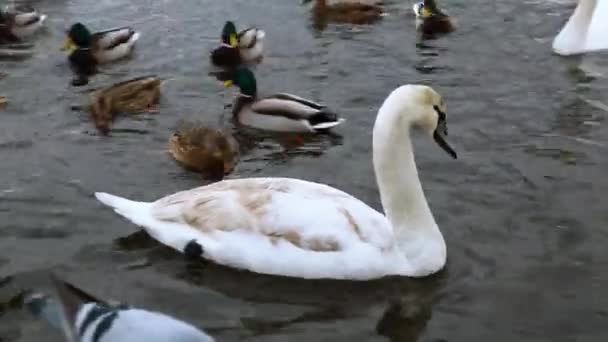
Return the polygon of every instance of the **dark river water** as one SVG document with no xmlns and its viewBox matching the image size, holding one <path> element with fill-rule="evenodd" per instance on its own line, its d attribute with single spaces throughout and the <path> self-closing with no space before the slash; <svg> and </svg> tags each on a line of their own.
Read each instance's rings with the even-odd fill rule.
<svg viewBox="0 0 608 342">
<path fill-rule="evenodd" d="M 373 26 L 328 25 L 323 31 L 313 27 L 309 9 L 297 0 L 38 0 L 33 5 L 49 16 L 45 30 L 35 37 L 32 55 L 23 59 L 0 59 L 0 93 L 10 100 L 0 112 L 0 275 L 0 302 L 0 325 L 0 341 L 61 341 L 60 335 L 21 310 L 15 297 L 24 289 L 49 290 L 46 272 L 52 270 L 97 295 L 169 313 L 204 328 L 219 341 L 606 341 L 608 337 L 608 203 L 608 130 L 607 126 L 608 54 L 566 58 L 551 54 L 551 42 L 573 9 L 572 2 L 502 0 L 443 0 L 440 5 L 458 20 L 458 31 L 417 48 L 410 1 L 387 0 L 388 16 Z M 265 92 L 287 91 L 325 103 L 348 118 L 333 136 L 307 138 L 303 147 L 293 143 L 294 137 L 278 137 L 247 132 L 247 149 L 232 178 L 255 176 L 288 176 L 326 183 L 347 191 L 381 210 L 371 162 L 371 130 L 377 109 L 389 92 L 404 83 L 428 83 L 443 95 L 448 105 L 449 139 L 460 155 L 453 161 L 427 138 L 416 139 L 416 156 L 425 193 L 448 245 L 448 264 L 445 271 L 423 280 L 392 278 L 373 282 L 305 281 L 240 272 L 208 263 L 188 263 L 183 256 L 156 243 L 91 197 L 96 190 L 149 201 L 166 194 L 207 183 L 201 176 L 181 169 L 165 152 L 167 141 L 180 119 L 198 119 L 215 125 L 225 121 L 233 93 L 208 76 L 208 56 L 226 19 L 234 19 L 239 27 L 254 24 L 267 31 L 267 58 L 255 70 L 260 88 Z M 70 87 L 70 72 L 61 48 L 65 29 L 77 19 L 97 30 L 131 23 L 143 33 L 133 58 L 104 68 L 105 73 L 93 79 L 91 87 L 152 73 L 166 77 L 159 113 L 120 119 L 111 137 L 98 137 L 88 115 L 71 107 L 84 104 L 83 89 Z"/>
</svg>

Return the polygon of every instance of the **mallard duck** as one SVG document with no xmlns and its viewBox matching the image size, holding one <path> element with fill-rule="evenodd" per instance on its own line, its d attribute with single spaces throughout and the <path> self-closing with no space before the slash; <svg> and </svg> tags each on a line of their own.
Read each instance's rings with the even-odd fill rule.
<svg viewBox="0 0 608 342">
<path fill-rule="evenodd" d="M 87 27 L 81 23 L 75 23 L 69 30 L 62 50 L 70 51 L 69 61 L 75 73 L 83 77 L 93 75 L 96 71 L 97 64 L 109 63 L 128 56 L 132 53 L 135 43 L 139 39 L 140 34 L 130 27 L 123 27 L 111 29 L 94 33 L 91 33 Z"/>
<path fill-rule="evenodd" d="M 391 276 L 424 277 L 439 271 L 445 266 L 447 253 L 445 241 L 430 209 L 419 180 L 410 133 L 415 128 L 428 136 L 453 158 L 458 156 L 446 141 L 447 131 L 446 106 L 440 95 L 430 87 L 421 85 L 403 85 L 392 91 L 379 108 L 373 130 L 372 159 L 384 211 L 378 211 L 355 197 L 325 184 L 290 178 L 246 178 L 227 180 L 169 195 L 152 202 L 135 201 L 102 192 L 95 193 L 96 198 L 115 212 L 146 231 L 154 239 L 190 257 L 199 257 L 231 267 L 258 273 L 312 279 L 326 278 L 360 280 L 368 280 Z"/>
<path fill-rule="evenodd" d="M 24 301 L 28 310 L 37 318 L 45 321 L 54 328 L 61 331 L 66 341 L 93 342 L 113 342 L 136 341 L 159 342 L 164 341 L 213 342 L 213 338 L 194 326 L 170 316 L 158 312 L 135 308 L 128 305 L 116 302 L 111 303 L 97 298 L 72 284 L 59 278 L 52 274 L 51 279 L 56 297 L 52 297 L 42 293 L 29 292 Z"/>
<path fill-rule="evenodd" d="M 217 79 L 224 81 L 226 87 L 233 85 L 239 86 L 240 91 L 233 106 L 233 117 L 242 125 L 265 130 L 281 132 L 314 132 L 325 131 L 342 123 L 344 120 L 325 106 L 303 98 L 287 93 L 280 93 L 263 97 L 258 97 L 256 80 L 254 74 L 247 67 L 240 67 L 230 71 L 216 74 Z"/>
<path fill-rule="evenodd" d="M 361 24 L 369 24 L 375 22 L 383 16 L 383 9 L 379 2 L 374 2 L 344 1 L 337 2 L 329 5 L 326 0 L 316 0 L 313 9 L 313 14 L 316 20 L 323 21 L 328 21 L 340 23 Z M 303 3 L 307 3 L 314 0 L 304 0 Z"/>
<path fill-rule="evenodd" d="M 4 96 L 0 96 L 0 108 L 5 105 L 8 101 L 6 97 Z"/>
<path fill-rule="evenodd" d="M 38 13 L 35 9 L 29 6 L 19 5 L 21 6 L 7 7 L 4 10 L 0 10 L 0 41 L 5 40 L 5 41 L 14 42 L 22 40 L 32 35 L 42 27 L 47 15 Z"/>
<path fill-rule="evenodd" d="M 235 24 L 231 21 L 227 21 L 224 26 L 221 37 L 222 41 L 221 45 L 212 51 L 211 56 L 212 63 L 218 66 L 227 67 L 234 67 L 244 63 L 250 64 L 259 63 L 263 57 L 265 32 L 254 27 L 248 28 L 237 33 Z"/>
<path fill-rule="evenodd" d="M 561 55 L 571 55 L 608 49 L 608 0 L 579 0 L 577 6 L 567 22 L 555 38 L 552 47 L 555 53 Z"/>
<path fill-rule="evenodd" d="M 143 76 L 118 83 L 105 88 L 93 91 L 90 95 L 90 101 L 89 110 L 98 130 L 103 134 L 108 134 L 115 115 L 122 113 L 134 114 L 146 111 L 154 111 L 160 97 L 160 87 L 162 80 L 155 76 Z"/>
<path fill-rule="evenodd" d="M 423 0 L 413 5 L 413 10 L 416 16 L 416 29 L 424 35 L 427 36 L 433 36 L 439 34 L 444 34 L 449 33 L 455 30 L 455 26 L 451 17 L 446 14 L 438 8 L 435 0 Z"/>
<path fill-rule="evenodd" d="M 230 133 L 223 130 L 207 127 L 199 123 L 182 123 L 169 140 L 169 150 L 171 155 L 181 164 L 188 169 L 199 172 L 214 179 L 222 179 L 224 175 L 232 171 L 239 159 L 239 146 L 237 141 Z"/>
</svg>

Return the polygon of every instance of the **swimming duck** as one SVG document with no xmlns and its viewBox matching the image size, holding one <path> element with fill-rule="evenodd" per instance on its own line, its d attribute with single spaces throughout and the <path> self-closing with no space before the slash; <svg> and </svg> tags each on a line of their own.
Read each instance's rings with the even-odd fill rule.
<svg viewBox="0 0 608 342">
<path fill-rule="evenodd" d="M 155 111 L 155 106 L 158 102 L 160 97 L 160 86 L 162 81 L 159 77 L 153 76 L 143 76 L 117 83 L 107 87 L 91 92 L 90 99 L 89 110 L 98 130 L 105 135 L 109 133 L 111 125 L 115 116 L 120 113 L 134 114 L 146 111 Z"/>
<path fill-rule="evenodd" d="M 570 55 L 608 49 L 608 0 L 579 0 L 577 6 L 567 22 L 553 41 L 553 48 L 554 52 L 560 55 Z"/>
<path fill-rule="evenodd" d="M 427 85 L 403 85 L 391 92 L 378 111 L 373 130 L 373 163 L 381 200 L 386 216 L 349 194 L 324 184 L 290 178 L 248 178 L 227 180 L 173 194 L 151 202 L 134 201 L 102 192 L 94 193 L 97 199 L 134 224 L 140 226 L 156 240 L 190 257 L 198 256 L 227 266 L 259 273 L 304 278 L 324 278 L 365 280 L 394 275 L 416 277 L 428 276 L 442 269 L 446 261 L 446 244 L 429 207 L 419 180 L 409 130 L 416 128 L 426 133 L 454 159 L 458 156 L 445 139 L 447 135 L 446 106 L 440 95 Z"/>
<path fill-rule="evenodd" d="M 327 21 L 340 23 L 361 24 L 369 24 L 375 22 L 383 16 L 383 9 L 377 1 L 376 3 L 357 1 L 342 1 L 328 5 L 327 0 L 316 0 L 313 9 L 313 14 L 316 20 L 323 21 Z M 304 0 L 303 3 L 307 3 L 314 0 Z"/>
<path fill-rule="evenodd" d="M 4 106 L 8 101 L 6 97 L 4 96 L 0 96 L 0 108 Z"/>
<path fill-rule="evenodd" d="M 109 63 L 127 57 L 132 53 L 135 43 L 139 39 L 140 34 L 130 27 L 123 27 L 111 29 L 94 33 L 91 33 L 87 27 L 81 23 L 75 23 L 69 30 L 62 50 L 66 50 L 71 52 L 69 58 L 70 64 L 77 75 L 85 76 L 89 76 L 95 73 L 97 64 Z"/>
<path fill-rule="evenodd" d="M 254 74 L 247 67 L 240 67 L 229 72 L 217 73 L 216 77 L 224 82 L 225 87 L 234 85 L 238 86 L 240 90 L 233 106 L 233 115 L 240 124 L 259 129 L 281 132 L 314 132 L 325 131 L 342 123 L 343 119 L 323 105 L 288 93 L 280 93 L 258 98 L 257 85 Z"/>
<path fill-rule="evenodd" d="M 169 150 L 171 155 L 181 164 L 188 169 L 200 172 L 213 179 L 217 179 L 221 180 L 225 175 L 233 170 L 239 158 L 239 146 L 237 141 L 230 133 L 223 130 L 207 127 L 199 123 L 183 123 L 169 139 Z"/>
<path fill-rule="evenodd" d="M 70 342 L 112 342 L 135 341 L 162 342 L 171 341 L 211 342 L 215 340 L 199 329 L 185 322 L 158 312 L 135 308 L 122 304 L 112 304 L 94 297 L 83 290 L 53 275 L 51 279 L 57 295 L 56 299 L 41 293 L 32 293 L 25 300 L 26 306 L 34 316 L 45 321 L 55 328 L 61 330 L 66 340 Z"/>
<path fill-rule="evenodd" d="M 252 27 L 248 28 L 237 33 L 235 24 L 231 21 L 227 21 L 224 26 L 221 37 L 222 41 L 221 45 L 212 51 L 211 56 L 212 63 L 218 66 L 227 67 L 234 67 L 243 63 L 252 64 L 259 63 L 263 58 L 265 31 Z"/>
<path fill-rule="evenodd" d="M 0 10 L 0 41 L 16 42 L 24 39 L 32 35 L 42 27 L 47 15 L 38 13 L 35 9 L 29 6 L 19 5 L 21 6 L 7 7 L 3 10 Z"/>
<path fill-rule="evenodd" d="M 455 30 L 455 26 L 452 19 L 437 7 L 435 0 L 423 0 L 413 5 L 413 9 L 416 16 L 416 27 L 418 31 L 427 36 L 433 36 L 437 34 L 444 34 L 449 33 Z"/>
</svg>

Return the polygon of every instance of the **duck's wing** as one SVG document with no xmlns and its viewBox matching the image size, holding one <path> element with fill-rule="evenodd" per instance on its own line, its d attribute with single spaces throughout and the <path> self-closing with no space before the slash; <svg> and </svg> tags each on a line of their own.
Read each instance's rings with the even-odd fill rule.
<svg viewBox="0 0 608 342">
<path fill-rule="evenodd" d="M 342 123 L 344 119 L 339 117 L 339 115 L 323 105 L 288 93 L 280 93 L 257 100 L 252 104 L 251 109 L 258 114 L 282 116 L 292 120 L 303 121 L 307 121 L 310 126 L 313 130 L 322 130 L 334 127 Z"/>
<path fill-rule="evenodd" d="M 363 268 L 364 276 L 370 276 L 365 265 L 358 263 L 360 257 L 350 254 L 355 252 L 366 254 L 364 263 L 382 263 L 381 254 L 390 250 L 393 244 L 392 229 L 384 216 L 355 198 L 334 188 L 321 184 L 286 178 L 250 178 L 224 181 L 167 196 L 152 203 L 137 202 L 104 193 L 95 193 L 98 199 L 132 222 L 143 227 L 153 238 L 191 257 L 203 257 L 225 265 L 261 273 L 276 274 L 309 278 L 330 277 L 343 278 L 353 276 L 354 269 Z"/>
<path fill-rule="evenodd" d="M 45 19 L 45 16 L 38 13 L 34 11 L 35 12 L 21 13 L 15 13 L 13 16 L 13 21 L 15 25 L 22 26 L 26 26 L 34 24 Z"/>
<path fill-rule="evenodd" d="M 129 27 L 118 27 L 94 33 L 92 38 L 96 46 L 100 49 L 112 49 L 118 46 L 118 45 L 125 44 L 138 39 L 140 35 L 133 28 Z"/>
<path fill-rule="evenodd" d="M 278 94 L 272 95 L 259 99 L 252 104 L 252 110 L 260 114 L 284 116 L 294 120 L 306 120 L 310 117 L 326 107 L 320 104 L 291 94 L 283 93 Z"/>
<path fill-rule="evenodd" d="M 257 41 L 257 32 L 258 30 L 254 27 L 249 27 L 237 33 L 237 38 L 239 42 L 239 47 L 247 49 L 251 49 L 252 48 L 256 45 Z"/>
</svg>

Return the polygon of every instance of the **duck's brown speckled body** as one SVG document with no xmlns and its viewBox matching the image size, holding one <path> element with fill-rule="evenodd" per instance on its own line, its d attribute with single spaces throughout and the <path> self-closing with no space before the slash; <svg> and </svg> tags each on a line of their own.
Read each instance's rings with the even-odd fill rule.
<svg viewBox="0 0 608 342">
<path fill-rule="evenodd" d="M 199 123 L 182 123 L 173 135 L 169 138 L 169 151 L 172 157 L 187 169 L 202 173 L 206 177 L 216 180 L 222 179 L 225 175 L 233 170 L 239 159 L 239 145 L 235 138 L 229 132 L 219 129 L 208 127 Z"/>
<path fill-rule="evenodd" d="M 90 94 L 90 102 L 89 109 L 97 128 L 103 134 L 107 134 L 115 116 L 120 113 L 134 114 L 146 111 L 152 111 L 159 100 L 160 96 L 160 87 L 162 80 L 155 76 L 144 76 L 118 83 L 105 88 L 94 91 Z"/>
<path fill-rule="evenodd" d="M 316 0 L 312 10 L 315 20 L 322 21 L 339 23 L 362 24 L 370 24 L 380 19 L 384 13 L 380 3 L 376 3 L 349 1 L 345 1 L 329 4 L 328 5 L 327 0 Z M 313 0 L 307 0 L 304 2 L 309 2 Z"/>
</svg>

